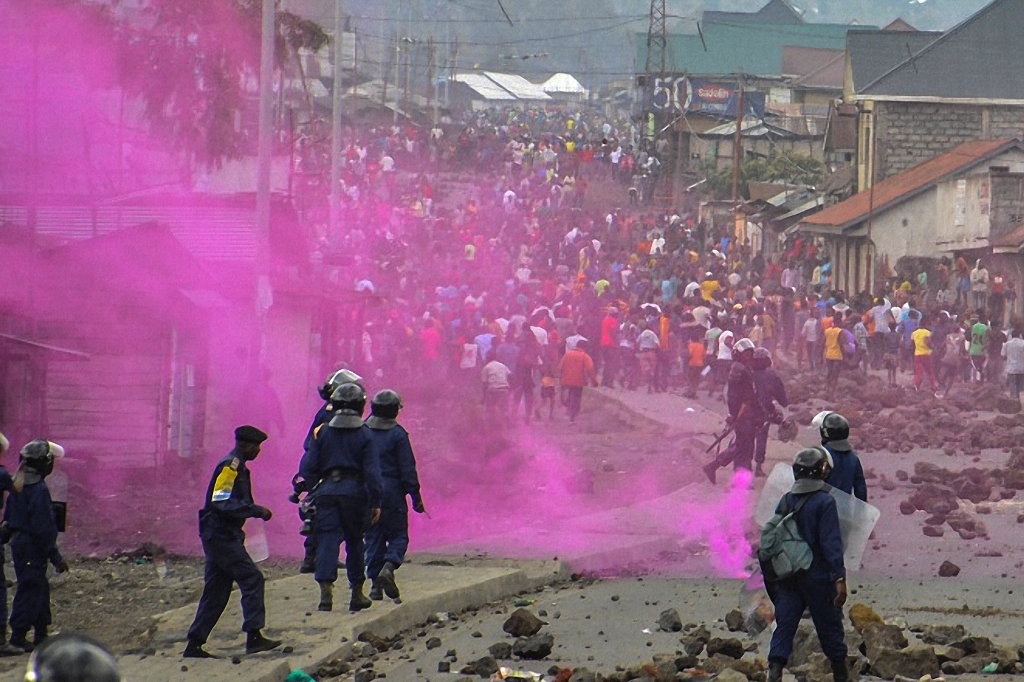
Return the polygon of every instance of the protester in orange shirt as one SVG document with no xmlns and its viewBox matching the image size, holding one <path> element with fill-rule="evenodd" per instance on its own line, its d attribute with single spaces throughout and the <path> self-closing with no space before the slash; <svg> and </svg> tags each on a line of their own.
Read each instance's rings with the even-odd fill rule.
<svg viewBox="0 0 1024 682">
<path fill-rule="evenodd" d="M 574 349 L 567 352 L 560 361 L 558 371 L 564 399 L 570 419 L 570 423 L 574 423 L 580 411 L 583 387 L 588 383 L 596 387 L 597 385 L 596 376 L 592 359 L 586 351 L 588 343 L 585 339 L 579 341 Z"/>
</svg>

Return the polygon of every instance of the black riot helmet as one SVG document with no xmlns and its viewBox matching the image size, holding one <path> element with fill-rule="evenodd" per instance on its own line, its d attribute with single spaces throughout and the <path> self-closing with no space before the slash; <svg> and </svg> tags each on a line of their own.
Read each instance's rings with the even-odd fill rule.
<svg viewBox="0 0 1024 682">
<path fill-rule="evenodd" d="M 753 353 L 753 358 L 750 367 L 755 371 L 768 369 L 772 366 L 773 360 L 771 352 L 767 349 L 762 347 L 757 347 Z"/>
<path fill-rule="evenodd" d="M 361 415 L 365 409 L 366 401 L 366 397 L 365 390 L 359 385 L 355 383 L 344 383 L 335 389 L 331 395 L 330 399 L 335 411 L 350 411 Z"/>
<path fill-rule="evenodd" d="M 847 452 L 852 450 L 849 440 L 850 427 L 848 421 L 839 413 L 832 412 L 825 416 L 819 428 L 822 444 L 838 452 Z"/>
<path fill-rule="evenodd" d="M 792 466 L 795 479 L 811 479 L 824 480 L 831 470 L 830 458 L 824 448 L 816 446 L 800 450 L 796 455 Z"/>
<path fill-rule="evenodd" d="M 42 439 L 37 439 L 25 445 L 20 452 L 20 458 L 25 464 L 27 468 L 33 471 L 43 479 L 53 472 L 55 457 L 63 457 L 64 452 L 61 446 Z"/>
<path fill-rule="evenodd" d="M 361 386 L 364 380 L 356 373 L 348 369 L 340 369 L 330 375 L 321 387 L 318 388 L 318 392 L 321 398 L 326 401 L 330 400 L 333 393 L 340 385 L 347 383 L 353 383 Z"/>
<path fill-rule="evenodd" d="M 396 419 L 399 412 L 403 405 L 399 394 L 393 390 L 389 389 L 385 389 L 378 392 L 373 398 L 371 404 L 371 415 L 384 419 Z"/>
</svg>

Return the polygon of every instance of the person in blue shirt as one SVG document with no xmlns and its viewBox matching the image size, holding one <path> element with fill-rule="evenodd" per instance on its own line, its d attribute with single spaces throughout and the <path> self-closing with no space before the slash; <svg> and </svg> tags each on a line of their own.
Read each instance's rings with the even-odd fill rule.
<svg viewBox="0 0 1024 682">
<path fill-rule="evenodd" d="M 401 397 L 394 390 L 382 390 L 375 395 L 371 403 L 371 415 L 366 422 L 370 430 L 378 454 L 383 482 L 383 496 L 380 521 L 368 532 L 366 553 L 367 575 L 371 580 L 370 599 L 382 600 L 385 593 L 391 599 L 400 599 L 400 593 L 393 574 L 403 563 L 409 543 L 407 497 L 411 498 L 414 512 L 425 513 L 415 459 L 408 433 L 396 420 L 402 405 Z"/>
<path fill-rule="evenodd" d="M 828 452 L 832 460 L 832 469 L 825 483 L 854 496 L 861 501 L 867 502 L 867 486 L 862 464 L 849 441 L 850 426 L 846 419 L 838 413 L 832 412 L 823 416 L 819 429 L 822 445 Z"/>
<path fill-rule="evenodd" d="M 269 508 L 256 504 L 253 498 L 251 476 L 247 463 L 256 459 L 268 434 L 255 427 L 247 425 L 235 428 L 235 447 L 214 469 L 199 516 L 199 529 L 205 556 L 204 587 L 195 618 L 187 634 L 187 644 L 182 656 L 186 658 L 216 658 L 203 648 L 228 603 L 234 582 L 239 586 L 243 616 L 243 631 L 247 633 L 246 652 L 252 654 L 272 650 L 283 642 L 264 637 L 261 631 L 265 625 L 264 576 L 245 549 L 244 522 L 250 518 L 271 519 L 272 513 Z"/>
<path fill-rule="evenodd" d="M 14 494 L 9 495 L 4 515 L 4 524 L 11 536 L 10 542 L 18 587 L 12 605 L 10 619 L 11 632 L 10 645 L 29 653 L 46 639 L 51 621 L 50 587 L 46 572 L 48 563 L 53 565 L 58 573 L 67 572 L 69 566 L 57 548 L 58 527 L 49 491 L 44 479 L 54 470 L 55 446 L 46 440 L 33 440 L 20 451 L 21 468 L 17 482 L 10 483 Z M 26 639 L 29 628 L 35 632 L 31 643 Z"/>
<path fill-rule="evenodd" d="M 340 369 L 329 376 L 323 385 L 318 388 L 318 393 L 325 402 L 318 410 L 304 440 L 303 447 L 304 452 L 308 451 L 318 427 L 329 422 L 333 416 L 333 407 L 330 401 L 331 394 L 340 386 L 345 383 L 354 383 L 363 386 L 363 378 L 349 369 Z M 299 572 L 305 574 L 315 572 L 317 549 L 315 533 L 308 533 L 304 539 L 304 557 Z M 307 512 L 300 506 L 299 514 L 304 523 L 308 520 L 309 509 L 315 511 L 315 491 L 297 476 L 292 481 L 295 497 L 303 493 L 312 496 L 310 500 L 311 504 L 306 505 Z"/>
<path fill-rule="evenodd" d="M 361 386 L 348 382 L 337 388 L 331 396 L 334 415 L 328 424 L 317 428 L 312 443 L 300 462 L 299 477 L 317 488 L 314 527 L 317 545 L 316 580 L 320 586 L 319 611 L 331 611 L 333 607 L 333 587 L 338 575 L 338 558 L 342 541 L 346 550 L 346 570 L 351 590 L 350 611 L 359 611 L 373 605 L 362 591 L 365 580 L 364 535 L 368 525 L 377 524 L 381 514 L 382 482 L 379 462 L 369 429 L 363 422 L 362 416 L 367 398 Z"/>
<path fill-rule="evenodd" d="M 809 568 L 788 579 L 771 581 L 766 578 L 766 589 L 775 607 L 776 629 L 772 636 L 768 658 L 769 666 L 768 682 L 781 682 L 784 669 L 792 652 L 794 638 L 805 609 L 809 611 L 823 651 L 830 662 L 835 682 L 848 682 L 849 676 L 846 660 L 848 650 L 844 640 L 843 613 L 842 608 L 847 598 L 846 575 L 843 557 L 843 545 L 835 499 L 827 491 L 831 488 L 825 481 L 829 473 L 828 455 L 822 447 L 802 449 L 795 457 L 793 467 L 795 482 L 793 487 L 780 502 L 776 512 L 795 509 L 805 497 L 796 519 L 801 538 L 809 545 L 813 557 Z"/>
</svg>

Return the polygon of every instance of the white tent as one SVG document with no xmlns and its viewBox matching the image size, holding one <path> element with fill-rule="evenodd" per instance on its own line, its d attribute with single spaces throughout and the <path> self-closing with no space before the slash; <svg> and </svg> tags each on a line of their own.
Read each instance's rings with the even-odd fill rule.
<svg viewBox="0 0 1024 682">
<path fill-rule="evenodd" d="M 548 94 L 567 95 L 577 95 L 585 97 L 587 92 L 581 83 L 571 75 L 566 73 L 557 73 L 540 85 L 541 89 Z"/>
</svg>

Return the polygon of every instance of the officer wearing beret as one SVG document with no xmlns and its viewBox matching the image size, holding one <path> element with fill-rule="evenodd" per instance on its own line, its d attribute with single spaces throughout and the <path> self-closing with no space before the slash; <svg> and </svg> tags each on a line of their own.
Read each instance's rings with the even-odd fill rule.
<svg viewBox="0 0 1024 682">
<path fill-rule="evenodd" d="M 267 434 L 252 426 L 240 426 L 235 431 L 235 448 L 216 466 L 207 491 L 204 506 L 199 513 L 199 528 L 205 555 L 204 590 L 198 606 L 196 617 L 187 634 L 188 643 L 182 655 L 187 658 L 214 658 L 202 648 L 228 603 L 233 582 L 239 585 L 243 615 L 243 630 L 247 633 L 246 652 L 250 654 L 271 650 L 279 646 L 281 641 L 268 639 L 260 633 L 265 624 L 264 577 L 245 549 L 243 525 L 247 518 L 260 518 L 268 522 L 272 516 L 271 510 L 255 503 L 252 494 L 251 474 L 246 464 L 259 456 L 262 443 L 268 438 Z"/>
</svg>

